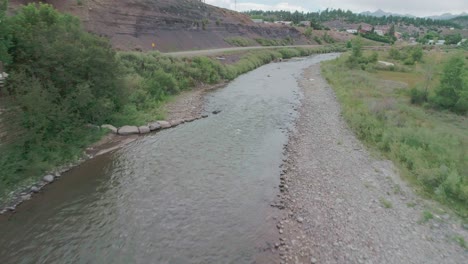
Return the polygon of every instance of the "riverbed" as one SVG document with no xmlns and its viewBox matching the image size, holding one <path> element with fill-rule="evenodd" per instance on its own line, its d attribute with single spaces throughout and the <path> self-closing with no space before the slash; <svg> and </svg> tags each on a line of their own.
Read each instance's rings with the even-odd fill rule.
<svg viewBox="0 0 468 264">
<path fill-rule="evenodd" d="M 334 58 L 338 54 L 326 54 L 286 62 L 269 64 L 239 77 L 224 88 L 210 93 L 205 97 L 205 112 L 211 114 L 208 118 L 142 137 L 120 149 L 88 161 L 73 169 L 32 199 L 19 206 L 15 214 L 0 217 L 0 263 L 254 263 L 274 263 L 276 258 L 271 241 L 277 240 L 277 232 L 274 227 L 275 211 L 270 205 L 277 197 L 280 171 L 284 147 L 288 140 L 288 131 L 293 129 L 301 96 L 297 81 L 304 69 L 321 61 Z M 212 111 L 220 111 L 216 116 Z"/>
</svg>

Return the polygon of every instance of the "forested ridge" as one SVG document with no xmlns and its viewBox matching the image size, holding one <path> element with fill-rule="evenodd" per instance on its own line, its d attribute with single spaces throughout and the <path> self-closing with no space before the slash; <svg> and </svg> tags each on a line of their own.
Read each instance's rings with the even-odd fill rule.
<svg viewBox="0 0 468 264">
<path fill-rule="evenodd" d="M 428 27 L 450 27 L 461 28 L 462 26 L 456 23 L 457 19 L 451 20 L 436 20 L 428 18 L 391 16 L 387 16 L 377 17 L 354 13 L 348 10 L 347 11 L 340 9 L 325 9 L 324 11 L 318 12 L 302 12 L 294 11 L 296 12 L 284 11 L 266 11 L 256 10 L 244 12 L 254 18 L 263 19 L 267 21 L 276 21 L 280 20 L 289 21 L 293 21 L 293 23 L 297 24 L 301 21 L 312 21 L 312 23 L 321 23 L 336 20 L 342 20 L 348 23 L 367 23 L 373 25 L 386 25 L 402 23 L 408 25 L 413 25 L 417 27 L 423 26 Z"/>
</svg>

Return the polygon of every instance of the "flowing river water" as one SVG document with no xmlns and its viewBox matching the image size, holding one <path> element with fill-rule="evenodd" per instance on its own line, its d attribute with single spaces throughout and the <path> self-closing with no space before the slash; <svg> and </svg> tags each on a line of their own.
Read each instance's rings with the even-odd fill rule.
<svg viewBox="0 0 468 264">
<path fill-rule="evenodd" d="M 21 205 L 15 214 L 0 217 L 0 263 L 233 263 L 275 262 L 274 258 L 262 257 L 277 238 L 273 223 L 274 211 L 270 206 L 279 192 L 278 188 L 283 149 L 297 114 L 301 94 L 297 82 L 305 68 L 324 60 L 335 58 L 337 54 L 326 54 L 280 63 L 272 63 L 239 77 L 224 88 L 207 95 L 206 111 L 222 110 L 216 115 L 143 137 L 116 151 L 99 156 L 73 169 L 33 199 Z"/>
</svg>

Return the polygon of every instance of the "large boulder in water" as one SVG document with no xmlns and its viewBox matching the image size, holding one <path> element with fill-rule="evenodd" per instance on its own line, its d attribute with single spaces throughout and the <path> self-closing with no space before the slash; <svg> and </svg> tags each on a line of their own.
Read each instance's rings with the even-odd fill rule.
<svg viewBox="0 0 468 264">
<path fill-rule="evenodd" d="M 118 129 L 118 134 L 121 135 L 125 135 L 138 134 L 140 133 L 138 127 L 134 126 L 124 126 Z"/>
</svg>

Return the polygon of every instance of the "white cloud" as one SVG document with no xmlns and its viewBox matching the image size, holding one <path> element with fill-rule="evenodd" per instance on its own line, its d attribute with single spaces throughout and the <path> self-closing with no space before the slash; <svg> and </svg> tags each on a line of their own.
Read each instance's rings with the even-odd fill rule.
<svg viewBox="0 0 468 264">
<path fill-rule="evenodd" d="M 234 0 L 206 0 L 206 3 L 209 4 L 238 11 L 259 10 L 268 10 L 277 11 L 281 10 L 290 11 L 308 12 L 309 10 L 301 6 L 297 5 L 290 4 L 287 2 L 283 2 L 275 4 L 264 4 L 249 2 L 241 2 L 236 5 Z"/>
</svg>

